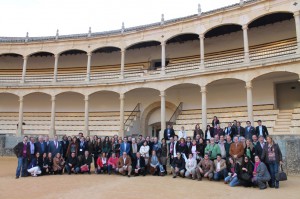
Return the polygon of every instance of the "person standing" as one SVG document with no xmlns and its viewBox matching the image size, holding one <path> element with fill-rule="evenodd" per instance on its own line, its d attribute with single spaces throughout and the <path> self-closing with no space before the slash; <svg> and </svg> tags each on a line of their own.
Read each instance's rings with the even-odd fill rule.
<svg viewBox="0 0 300 199">
<path fill-rule="evenodd" d="M 263 121 L 259 120 L 257 121 L 258 125 L 255 130 L 256 135 L 259 136 L 263 136 L 265 140 L 266 138 L 269 134 L 266 126 L 262 125 L 262 122 Z"/>
<path fill-rule="evenodd" d="M 242 164 L 243 154 L 244 156 L 244 147 L 242 143 L 240 142 L 239 141 L 238 137 L 236 137 L 238 136 L 234 137 L 234 144 L 233 142 L 230 146 L 230 148 L 229 152 L 230 156 L 232 156 L 234 160 L 235 161 L 240 162 L 238 163 Z"/>
<path fill-rule="evenodd" d="M 270 186 L 271 188 L 275 187 L 277 190 L 279 187 L 279 181 L 276 180 L 275 176 L 279 171 L 279 165 L 282 164 L 283 164 L 282 158 L 282 154 L 280 149 L 278 145 L 273 141 L 272 137 L 268 136 L 267 137 L 267 142 L 264 146 L 262 154 L 262 161 L 264 161 L 268 166 L 270 173 L 271 177 L 271 181 Z"/>
<path fill-rule="evenodd" d="M 175 135 L 174 129 L 170 127 L 172 126 L 171 125 L 167 125 L 167 129 L 164 130 L 164 137 L 166 141 L 169 141 L 170 139 L 170 137 L 174 137 Z"/>
<path fill-rule="evenodd" d="M 204 134 L 202 130 L 201 129 L 199 124 L 196 124 L 193 135 L 193 139 L 196 139 L 196 136 L 199 135 L 200 135 L 200 138 L 203 138 L 204 136 Z"/>
<path fill-rule="evenodd" d="M 25 136 L 23 137 L 23 141 L 18 143 L 14 148 L 13 150 L 18 159 L 18 165 L 16 171 L 16 178 L 17 180 L 20 176 L 21 173 L 21 177 L 26 177 L 27 175 L 27 168 L 28 160 L 30 157 L 30 149 L 27 144 L 28 138 L 29 137 Z"/>
<path fill-rule="evenodd" d="M 245 134 L 244 135 L 240 135 L 246 138 L 247 139 L 252 139 L 252 137 L 255 133 L 255 130 L 253 126 L 252 126 L 250 121 L 247 121 L 246 123 L 247 125 L 245 129 Z"/>
</svg>

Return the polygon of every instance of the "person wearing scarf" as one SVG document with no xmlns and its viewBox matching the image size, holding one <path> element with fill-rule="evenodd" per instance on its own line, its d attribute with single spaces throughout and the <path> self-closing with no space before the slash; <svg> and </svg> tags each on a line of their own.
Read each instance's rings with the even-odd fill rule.
<svg viewBox="0 0 300 199">
<path fill-rule="evenodd" d="M 258 186 L 261 190 L 267 188 L 266 183 L 267 182 L 271 179 L 271 177 L 266 166 L 263 162 L 261 162 L 259 157 L 257 156 L 255 156 L 255 162 L 254 166 L 252 182 Z"/>
</svg>

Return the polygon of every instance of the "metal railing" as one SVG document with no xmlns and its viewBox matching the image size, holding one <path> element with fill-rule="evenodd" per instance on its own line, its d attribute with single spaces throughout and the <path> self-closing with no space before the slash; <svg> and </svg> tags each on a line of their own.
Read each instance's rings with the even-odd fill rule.
<svg viewBox="0 0 300 199">
<path fill-rule="evenodd" d="M 124 123 L 124 126 L 125 128 L 130 126 L 132 123 L 134 119 L 140 112 L 140 104 L 139 102 L 130 114 Z"/>
<path fill-rule="evenodd" d="M 171 117 L 168 122 L 168 124 L 173 124 L 171 125 L 176 124 L 176 121 L 179 115 L 181 114 L 183 106 L 183 102 L 180 102 L 176 109 Z"/>
</svg>

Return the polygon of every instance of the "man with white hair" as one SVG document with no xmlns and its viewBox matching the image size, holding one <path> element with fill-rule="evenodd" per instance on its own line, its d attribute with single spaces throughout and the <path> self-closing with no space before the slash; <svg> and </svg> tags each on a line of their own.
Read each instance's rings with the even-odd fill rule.
<svg viewBox="0 0 300 199">
<path fill-rule="evenodd" d="M 45 144 L 44 139 L 42 135 L 39 135 L 38 140 L 39 141 L 35 143 L 37 150 L 37 152 L 39 152 L 41 156 L 47 151 L 48 153 L 48 150 L 46 150 L 46 142 Z"/>
<path fill-rule="evenodd" d="M 230 149 L 230 156 L 231 156 L 237 161 L 241 164 L 242 164 L 242 162 L 244 151 L 244 147 L 242 143 L 238 141 L 240 140 L 239 139 L 236 135 L 234 138 L 234 143 L 231 144 Z"/>
</svg>

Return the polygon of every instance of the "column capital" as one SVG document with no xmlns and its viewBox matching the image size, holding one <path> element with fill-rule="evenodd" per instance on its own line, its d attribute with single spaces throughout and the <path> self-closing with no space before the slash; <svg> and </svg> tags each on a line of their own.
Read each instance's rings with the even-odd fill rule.
<svg viewBox="0 0 300 199">
<path fill-rule="evenodd" d="M 199 35 L 199 39 L 205 39 L 205 34 L 204 33 L 200 33 Z"/>
<path fill-rule="evenodd" d="M 207 93 L 207 89 L 206 86 L 201 86 L 201 88 L 200 92 L 203 93 Z"/>
<path fill-rule="evenodd" d="M 243 25 L 242 26 L 243 31 L 244 30 L 248 30 L 248 26 L 249 25 L 245 24 Z"/>
<path fill-rule="evenodd" d="M 161 97 L 165 97 L 166 96 L 165 91 L 160 91 L 160 95 Z"/>
<path fill-rule="evenodd" d="M 120 93 L 120 100 L 124 100 L 125 96 L 125 94 L 124 93 Z"/>
<path fill-rule="evenodd" d="M 92 52 L 88 52 L 86 53 L 88 57 L 91 57 L 92 56 Z"/>
<path fill-rule="evenodd" d="M 293 16 L 295 17 L 300 15 L 300 11 L 298 10 L 299 11 L 295 11 Z"/>
<path fill-rule="evenodd" d="M 245 88 L 247 89 L 251 89 L 252 87 L 252 82 L 251 81 L 247 81 L 246 84 Z"/>
<path fill-rule="evenodd" d="M 89 95 L 85 95 L 84 97 L 84 101 L 88 101 L 89 99 Z"/>
<path fill-rule="evenodd" d="M 23 102 L 23 98 L 25 98 L 23 96 L 19 96 L 19 102 Z"/>
<path fill-rule="evenodd" d="M 57 59 L 59 58 L 60 54 L 58 53 L 56 54 L 54 54 L 54 58 Z"/>
<path fill-rule="evenodd" d="M 51 100 L 52 102 L 56 100 L 56 96 L 51 96 Z"/>
<path fill-rule="evenodd" d="M 125 54 L 126 49 L 125 48 L 121 48 L 120 52 L 123 54 L 124 52 Z"/>
<path fill-rule="evenodd" d="M 27 60 L 29 56 L 30 55 L 24 55 L 23 58 L 23 60 L 26 60 L 27 62 Z"/>
<path fill-rule="evenodd" d="M 166 44 L 166 41 L 161 41 L 160 45 L 163 46 L 167 45 Z"/>
</svg>

